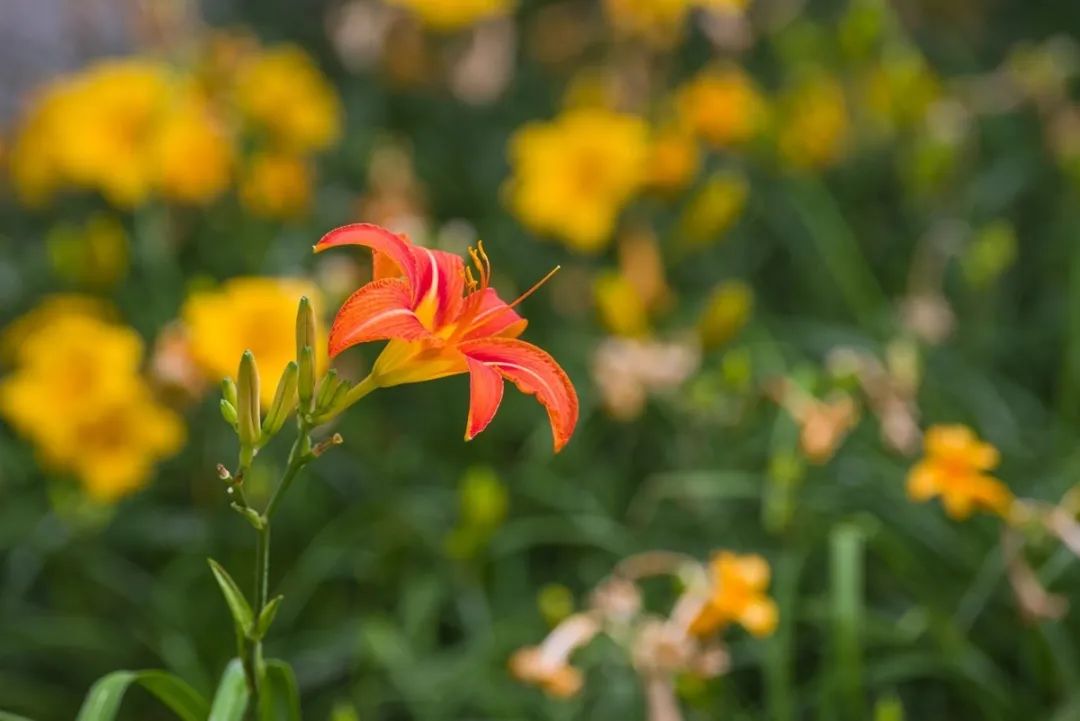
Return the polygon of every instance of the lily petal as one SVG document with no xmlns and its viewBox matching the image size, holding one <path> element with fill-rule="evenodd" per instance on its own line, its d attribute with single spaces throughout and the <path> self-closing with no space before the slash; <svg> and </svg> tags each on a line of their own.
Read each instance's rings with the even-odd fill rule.
<svg viewBox="0 0 1080 721">
<path fill-rule="evenodd" d="M 467 302 L 476 302 L 477 306 L 468 328 L 461 337 L 465 340 L 496 336 L 507 337 L 518 337 L 527 327 L 527 320 L 521 317 L 511 306 L 501 299 L 493 288 L 485 288 L 469 298 Z"/>
<path fill-rule="evenodd" d="M 414 245 L 411 248 L 417 273 L 414 295 L 417 314 L 428 327 L 433 330 L 456 318 L 461 310 L 464 286 L 464 263 L 461 257 L 447 252 Z"/>
<path fill-rule="evenodd" d="M 504 389 L 504 381 L 501 375 L 483 362 L 466 357 L 470 376 L 470 402 L 465 439 L 469 441 L 486 428 L 494 417 L 502 400 Z"/>
<path fill-rule="evenodd" d="M 418 271 L 412 245 L 405 237 L 374 224 L 364 223 L 356 223 L 337 228 L 327 233 L 314 247 L 315 252 L 321 252 L 329 248 L 345 245 L 359 245 L 369 248 L 373 251 L 374 265 L 374 280 L 382 280 L 394 275 L 387 261 L 392 261 L 404 276 L 410 290 L 410 300 L 413 304 L 418 298 L 416 291 L 418 284 Z"/>
<path fill-rule="evenodd" d="M 569 440 L 577 423 L 579 412 L 579 405 L 576 392 L 566 373 L 550 355 L 538 347 L 517 339 L 496 337 L 478 339 L 462 342 L 458 349 L 471 361 L 477 361 L 497 371 L 505 378 L 511 381 L 524 393 L 534 395 L 546 409 L 552 429 L 555 452 L 561 450 Z"/>
<path fill-rule="evenodd" d="M 366 284 L 348 298 L 341 307 L 334 320 L 329 335 L 329 355 L 334 357 L 347 348 L 360 343 L 391 338 L 414 340 L 431 336 L 411 308 L 411 289 L 403 278 L 387 278 Z"/>
</svg>

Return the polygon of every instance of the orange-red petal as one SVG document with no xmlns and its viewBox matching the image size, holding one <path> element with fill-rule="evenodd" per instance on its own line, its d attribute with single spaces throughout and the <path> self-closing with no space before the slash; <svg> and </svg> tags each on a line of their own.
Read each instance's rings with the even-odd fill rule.
<svg viewBox="0 0 1080 721">
<path fill-rule="evenodd" d="M 430 249 L 420 246 L 411 246 L 417 274 L 414 296 L 418 313 L 433 328 L 437 328 L 455 319 L 461 310 L 464 285 L 464 263 L 461 257 L 444 251 Z"/>
<path fill-rule="evenodd" d="M 473 310 L 475 314 L 469 322 L 469 328 L 460 336 L 466 340 L 495 336 L 515 337 L 523 333 L 528 321 L 523 318 L 508 304 L 499 297 L 494 289 L 489 287 L 479 291 L 467 301 L 478 304 Z"/>
<path fill-rule="evenodd" d="M 329 353 L 332 358 L 348 347 L 364 342 L 394 338 L 414 340 L 428 336 L 428 332 L 411 308 L 411 291 L 407 282 L 401 278 L 387 278 L 366 284 L 350 296 L 341 307 L 334 320 L 329 335 Z"/>
<path fill-rule="evenodd" d="M 494 417 L 501 403 L 504 390 L 504 379 L 498 372 L 483 362 L 466 357 L 470 378 L 470 402 L 465 439 L 470 440 L 485 429 Z"/>
<path fill-rule="evenodd" d="M 386 279 L 391 273 L 386 261 L 393 262 L 404 276 L 409 286 L 412 303 L 418 298 L 416 293 L 418 273 L 412 245 L 405 237 L 377 225 L 366 223 L 356 223 L 337 228 L 327 233 L 314 247 L 315 252 L 320 252 L 332 247 L 347 245 L 358 245 L 370 248 L 373 252 L 375 267 L 374 280 Z"/>
<path fill-rule="evenodd" d="M 476 361 L 496 370 L 505 378 L 513 382 L 523 393 L 535 395 L 547 412 L 552 429 L 555 451 L 561 450 L 569 440 L 578 420 L 579 406 L 576 392 L 568 376 L 550 355 L 538 347 L 517 339 L 496 337 L 478 339 L 462 342 L 458 349 L 471 361 Z"/>
</svg>

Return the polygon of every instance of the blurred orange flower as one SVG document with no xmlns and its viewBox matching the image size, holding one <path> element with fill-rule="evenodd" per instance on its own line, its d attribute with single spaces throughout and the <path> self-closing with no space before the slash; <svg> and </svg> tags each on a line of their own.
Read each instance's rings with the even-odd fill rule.
<svg viewBox="0 0 1080 721">
<path fill-rule="evenodd" d="M 710 595 L 690 625 L 690 633 L 701 636 L 711 634 L 736 621 L 755 636 L 766 636 L 774 631 L 778 622 L 778 611 L 775 603 L 766 593 L 770 580 L 770 570 L 768 562 L 757 554 L 739 555 L 725 550 L 714 555 L 710 564 L 711 586 Z"/>
<path fill-rule="evenodd" d="M 475 278 L 459 256 L 414 245 L 404 237 L 372 224 L 354 224 L 331 231 L 315 247 L 316 252 L 342 245 L 360 245 L 373 250 L 374 279 L 347 299 L 340 309 L 330 330 L 329 349 L 331 357 L 354 345 L 377 340 L 390 340 L 375 363 L 369 379 L 374 388 L 430 380 L 467 372 L 470 377 L 470 407 L 466 432 L 466 441 L 481 432 L 495 416 L 503 396 L 504 379 L 512 382 L 524 393 L 534 395 L 547 411 L 557 452 L 569 441 L 578 418 L 578 399 L 572 383 L 557 362 L 541 348 L 517 339 L 528 323 L 512 309 L 529 293 L 508 305 L 490 286 L 490 265 L 481 247 L 470 252 L 479 278 Z M 371 388 L 362 383 L 353 389 L 358 393 L 368 392 Z"/>
<path fill-rule="evenodd" d="M 677 107 L 684 124 L 715 147 L 725 147 L 746 142 L 755 136 L 763 127 L 766 117 L 766 105 L 764 99 L 749 76 L 737 66 L 708 69 L 700 73 L 680 88 L 677 94 Z"/>
<path fill-rule="evenodd" d="M 963 425 L 936 425 L 927 430 L 924 438 L 925 458 L 912 468 L 908 476 L 907 494 L 914 501 L 925 501 L 935 496 L 940 496 L 946 511 L 952 518 L 959 520 L 966 518 L 977 508 L 1001 515 L 1007 514 L 1014 500 L 1013 493 L 1000 481 L 987 473 L 999 464 L 1000 454 L 993 445 L 979 440 L 971 429 Z"/>
</svg>

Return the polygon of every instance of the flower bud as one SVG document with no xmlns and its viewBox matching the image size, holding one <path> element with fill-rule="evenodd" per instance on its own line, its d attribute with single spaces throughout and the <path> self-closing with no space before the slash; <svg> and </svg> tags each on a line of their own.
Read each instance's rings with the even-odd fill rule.
<svg viewBox="0 0 1080 721">
<path fill-rule="evenodd" d="M 253 447 L 258 443 L 260 436 L 260 399 L 259 376 L 254 356 L 250 350 L 246 350 L 242 355 L 238 373 L 237 390 L 237 416 L 238 434 L 242 445 Z"/>
<path fill-rule="evenodd" d="M 227 377 L 222 380 L 221 385 L 222 398 L 232 405 L 235 408 L 237 404 L 237 388 L 235 383 L 232 378 Z"/>
<path fill-rule="evenodd" d="M 273 401 L 262 425 L 262 437 L 263 441 L 267 440 L 279 431 L 290 413 L 296 405 L 297 397 L 298 364 L 294 361 L 289 361 L 279 381 Z"/>
<path fill-rule="evenodd" d="M 220 410 L 223 418 L 234 430 L 237 430 L 238 419 L 238 415 L 236 407 L 223 397 L 220 401 Z"/>
<path fill-rule="evenodd" d="M 314 312 L 309 299 L 304 295 L 299 302 L 296 324 L 296 351 L 298 363 L 305 347 L 314 347 L 316 343 L 316 329 Z"/>
<path fill-rule="evenodd" d="M 298 358 L 298 382 L 297 391 L 301 410 L 305 412 L 311 412 L 315 386 L 315 372 L 314 349 L 310 344 L 300 350 Z"/>
<path fill-rule="evenodd" d="M 335 369 L 330 369 L 320 382 L 317 393 L 315 405 L 316 413 L 326 409 L 334 399 L 343 384 Z"/>
</svg>

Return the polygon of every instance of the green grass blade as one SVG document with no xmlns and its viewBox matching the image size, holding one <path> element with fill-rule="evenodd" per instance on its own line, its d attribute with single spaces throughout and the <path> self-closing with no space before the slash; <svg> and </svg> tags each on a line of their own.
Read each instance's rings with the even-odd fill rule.
<svg viewBox="0 0 1080 721">
<path fill-rule="evenodd" d="M 266 662 L 265 673 L 263 679 L 263 691 L 265 702 L 261 710 L 262 721 L 301 721 L 299 693 L 295 676 L 290 666 L 286 663 L 280 660 L 273 659 Z"/>
<path fill-rule="evenodd" d="M 116 718 L 122 701 L 128 689 L 133 684 L 141 685 L 175 713 L 183 721 L 203 721 L 207 714 L 206 701 L 184 681 L 172 674 L 163 671 L 150 670 L 146 671 L 117 671 L 99 679 L 91 688 L 79 712 L 77 721 L 111 721 Z"/>
<path fill-rule="evenodd" d="M 865 537 L 861 529 L 851 524 L 842 524 L 833 529 L 830 536 L 831 625 L 833 661 L 832 666 L 833 680 L 832 687 L 837 696 L 837 707 L 842 710 L 842 717 L 854 720 L 865 718 L 864 709 L 861 637 L 863 621 L 863 564 Z"/>
<path fill-rule="evenodd" d="M 210 711 L 208 721 L 242 721 L 248 704 L 249 693 L 242 664 L 239 659 L 232 659 L 226 668 L 214 697 Z"/>
</svg>

